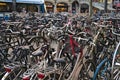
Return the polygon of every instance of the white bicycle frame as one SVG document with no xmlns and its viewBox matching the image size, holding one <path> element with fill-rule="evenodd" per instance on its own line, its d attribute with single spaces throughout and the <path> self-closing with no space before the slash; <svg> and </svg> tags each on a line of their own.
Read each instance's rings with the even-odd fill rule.
<svg viewBox="0 0 120 80">
<path fill-rule="evenodd" d="M 112 78 L 113 80 L 113 70 L 115 65 L 120 66 L 120 63 L 116 62 L 118 63 L 115 63 L 115 59 L 117 54 L 117 52 L 120 46 L 120 42 L 119 42 L 115 50 L 113 57 L 111 70 Z"/>
<path fill-rule="evenodd" d="M 116 62 L 115 64 L 115 60 L 117 53 L 118 49 L 120 49 L 119 46 L 120 48 L 120 40 L 116 47 L 113 57 L 111 70 L 111 76 L 112 74 L 111 78 L 113 79 L 113 70 L 115 65 L 118 66 L 120 66 L 120 63 Z M 120 34 L 118 34 L 113 31 L 113 26 L 112 28 L 112 33 L 115 35 L 120 36 Z M 119 52 L 119 54 L 120 54 L 120 53 Z M 120 73 L 119 72 L 119 74 L 120 74 Z"/>
</svg>

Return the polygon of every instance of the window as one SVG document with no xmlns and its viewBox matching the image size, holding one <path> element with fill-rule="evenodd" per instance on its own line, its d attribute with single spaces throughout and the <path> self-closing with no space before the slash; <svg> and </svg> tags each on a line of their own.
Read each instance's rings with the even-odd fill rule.
<svg viewBox="0 0 120 80">
<path fill-rule="evenodd" d="M 0 3 L 0 12 L 11 12 L 12 10 L 12 4 L 10 3 Z"/>
</svg>

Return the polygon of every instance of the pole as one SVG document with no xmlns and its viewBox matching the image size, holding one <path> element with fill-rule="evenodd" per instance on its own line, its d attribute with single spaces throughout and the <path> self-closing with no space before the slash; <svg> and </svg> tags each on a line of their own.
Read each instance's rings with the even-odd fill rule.
<svg viewBox="0 0 120 80">
<path fill-rule="evenodd" d="M 56 4 L 55 2 L 54 9 L 54 13 L 56 13 Z"/>
<path fill-rule="evenodd" d="M 16 0 L 12 0 L 13 4 L 13 11 L 16 11 Z"/>
<path fill-rule="evenodd" d="M 56 11 L 57 5 L 57 0 L 55 0 L 54 11 L 55 14 L 57 10 Z"/>
<path fill-rule="evenodd" d="M 90 2 L 89 9 L 89 17 L 91 17 L 93 12 L 92 9 L 92 0 L 90 0 L 89 4 Z"/>
<path fill-rule="evenodd" d="M 107 4 L 108 0 L 105 0 L 104 6 L 104 10 L 106 14 L 107 12 Z"/>
</svg>

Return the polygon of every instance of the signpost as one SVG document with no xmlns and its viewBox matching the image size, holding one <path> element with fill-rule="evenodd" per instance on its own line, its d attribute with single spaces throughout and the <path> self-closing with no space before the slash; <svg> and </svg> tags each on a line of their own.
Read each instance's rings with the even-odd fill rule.
<svg viewBox="0 0 120 80">
<path fill-rule="evenodd" d="M 89 11 L 89 17 L 91 17 L 93 12 L 92 11 L 92 0 L 90 0 L 89 4 L 90 2 Z"/>
<path fill-rule="evenodd" d="M 44 4 L 45 6 L 44 1 L 45 0 L 40 0 L 40 11 L 43 13 L 45 13 L 45 9 Z"/>
<path fill-rule="evenodd" d="M 16 11 L 16 0 L 12 0 L 13 4 L 13 11 Z"/>
<path fill-rule="evenodd" d="M 107 12 L 107 4 L 108 0 L 105 0 L 104 6 L 104 10 L 106 14 Z"/>
</svg>

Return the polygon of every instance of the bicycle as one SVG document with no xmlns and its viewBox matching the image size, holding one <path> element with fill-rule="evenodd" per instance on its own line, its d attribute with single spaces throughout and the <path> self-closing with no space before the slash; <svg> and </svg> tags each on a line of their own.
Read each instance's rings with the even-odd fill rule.
<svg viewBox="0 0 120 80">
<path fill-rule="evenodd" d="M 119 43 L 118 43 L 114 52 L 113 59 L 112 60 L 111 73 L 111 79 L 115 80 L 119 80 L 120 79 L 119 75 L 120 76 L 119 66 L 120 66 L 119 56 L 120 52 L 119 49 L 120 51 L 120 40 Z M 120 34 L 116 33 L 112 30 L 112 33 L 117 36 L 120 36 Z"/>
<path fill-rule="evenodd" d="M 108 52 L 108 56 L 106 56 L 106 58 L 104 58 L 105 59 L 100 62 L 100 64 L 97 67 L 96 71 L 96 70 L 92 80 L 96 80 L 96 79 L 107 79 L 110 80 L 110 79 L 113 79 L 113 75 L 114 73 L 113 73 L 113 68 L 111 69 L 111 66 L 113 66 L 114 65 L 112 61 L 112 59 L 113 59 L 113 61 L 115 60 L 115 55 L 116 55 L 116 52 L 118 49 L 119 44 L 117 46 L 115 50 L 114 54 L 112 54 L 113 53 L 114 48 L 113 49 L 112 48 L 110 49 L 111 50 L 111 52 Z M 112 32 L 114 34 L 113 31 Z M 112 73 L 111 70 L 112 70 Z M 119 76 L 118 79 L 119 79 Z M 111 77 L 112 76 L 112 78 Z M 113 55 L 114 55 L 114 56 Z M 113 58 L 114 57 L 114 58 Z M 118 75 L 119 75 L 119 74 Z M 115 79 L 115 78 L 114 78 Z"/>
<path fill-rule="evenodd" d="M 29 58 L 30 60 L 29 56 L 30 58 L 30 52 L 28 47 L 24 46 L 19 46 L 19 47 L 14 49 L 13 52 L 13 57 L 11 59 L 11 63 L 8 63 L 4 65 L 6 72 L 2 78 L 2 80 L 10 80 L 8 79 L 13 80 L 15 80 L 20 79 L 18 78 L 20 74 L 22 74 L 25 70 L 26 72 L 26 69 L 30 67 L 30 63 Z"/>
<path fill-rule="evenodd" d="M 45 73 L 43 69 L 43 72 L 39 71 L 41 72 L 39 73 L 43 73 L 44 77 L 43 79 L 48 80 L 49 79 L 53 79 L 64 80 L 62 79 L 66 80 L 70 77 L 69 76 L 73 69 L 76 62 L 76 59 L 78 59 L 77 55 L 78 56 L 82 57 L 83 54 L 82 53 L 83 47 L 81 47 L 83 46 L 79 47 L 78 53 L 75 54 L 74 49 L 72 48 L 76 48 L 72 45 L 75 44 L 76 44 L 77 47 L 78 45 L 78 44 L 74 42 L 73 36 L 71 36 L 70 39 L 72 42 L 68 43 L 66 43 L 70 45 L 72 49 L 72 53 L 66 52 L 66 49 L 69 49 L 66 47 L 70 47 L 64 43 L 59 52 L 61 53 L 57 54 L 54 60 L 55 60 L 55 62 L 54 66 L 52 70 L 48 71 L 49 69 L 49 67 L 48 67 L 46 72 Z M 65 47 L 65 51 L 64 53 L 64 49 Z M 80 40 L 82 39 L 81 37 Z M 76 37 L 75 39 L 77 39 Z"/>
</svg>

